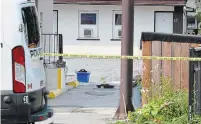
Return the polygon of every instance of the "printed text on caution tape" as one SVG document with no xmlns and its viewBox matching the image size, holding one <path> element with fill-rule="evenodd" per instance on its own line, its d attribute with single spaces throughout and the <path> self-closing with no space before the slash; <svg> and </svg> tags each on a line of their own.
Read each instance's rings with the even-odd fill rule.
<svg viewBox="0 0 201 124">
<path fill-rule="evenodd" d="M 45 53 L 41 55 L 44 56 L 61 56 L 73 58 L 97 58 L 102 59 L 100 58 L 105 59 L 141 59 L 156 60 L 179 60 L 194 61 L 201 61 L 201 58 L 185 57 L 168 57 L 152 56 L 125 56 L 109 55 L 103 55 L 87 54 L 70 54 L 66 53 L 62 54 L 52 53 Z"/>
</svg>

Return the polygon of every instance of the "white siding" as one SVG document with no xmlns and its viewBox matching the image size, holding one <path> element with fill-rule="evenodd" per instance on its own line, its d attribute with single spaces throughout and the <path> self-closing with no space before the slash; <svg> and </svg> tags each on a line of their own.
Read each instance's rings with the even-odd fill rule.
<svg viewBox="0 0 201 124">
<path fill-rule="evenodd" d="M 58 10 L 59 26 L 59 33 L 63 34 L 64 42 L 64 53 L 75 53 L 86 54 L 84 53 L 93 54 L 107 54 L 120 55 L 121 51 L 121 41 L 110 41 L 112 38 L 112 34 L 113 10 L 121 10 L 121 6 L 114 6 L 110 5 L 106 6 L 94 5 L 70 5 L 54 4 L 54 10 Z M 99 82 L 101 77 L 109 77 L 106 79 L 108 82 L 113 81 L 120 81 L 120 60 L 102 59 L 87 59 L 81 58 L 83 59 L 66 59 L 67 65 L 69 70 L 67 74 L 75 74 L 75 71 L 78 71 L 83 68 L 91 72 L 91 76 L 90 81 L 93 82 Z M 134 34 L 134 43 L 135 47 L 134 55 L 139 55 L 142 53 L 139 50 L 141 34 L 142 31 L 154 31 L 154 11 L 174 11 L 174 7 L 168 6 L 138 6 L 135 7 Z M 98 15 L 99 21 L 98 19 L 99 25 L 99 35 L 100 41 L 77 41 L 78 35 L 78 10 L 92 10 L 90 11 L 98 10 L 99 16 Z M 142 73 L 142 61 L 138 60 L 139 61 L 134 61 L 134 65 L 133 69 L 134 75 Z M 167 24 L 163 27 L 166 28 Z"/>
<path fill-rule="evenodd" d="M 53 33 L 53 0 L 38 0 L 39 16 L 41 11 L 43 14 L 43 23 L 42 21 L 43 26 L 42 24 L 43 29 L 43 33 Z"/>
<path fill-rule="evenodd" d="M 38 8 L 40 19 L 42 26 L 41 33 L 44 34 L 52 34 L 53 32 L 53 0 L 38 0 Z M 42 34 L 41 41 L 41 46 L 44 50 L 45 47 L 45 51 L 49 51 L 49 49 L 48 41 L 46 41 L 46 46 L 43 46 L 45 41 L 43 40 L 45 39 L 43 35 Z M 53 38 L 51 38 L 50 41 L 51 46 L 52 46 L 53 46 L 53 42 L 51 42 L 52 39 L 53 41 Z M 52 49 L 52 47 L 50 49 L 51 51 Z M 42 17 L 41 15 L 42 12 Z M 48 39 L 50 38 L 45 38 Z"/>
<path fill-rule="evenodd" d="M 68 68 L 68 73 L 69 75 L 76 74 L 75 72 L 80 70 L 81 69 L 86 69 L 86 70 L 91 72 L 90 78 L 90 82 L 100 83 L 102 77 L 107 79 L 104 80 L 108 82 L 116 81 L 120 81 L 120 68 L 121 60 L 119 59 L 98 59 L 78 58 L 76 59 L 66 59 L 67 64 Z M 137 75 L 141 75 L 142 73 L 142 61 L 140 60 L 134 60 L 133 65 L 133 76 Z"/>
<path fill-rule="evenodd" d="M 112 21 L 113 10 L 121 10 L 121 6 L 117 6 L 109 5 L 105 6 L 101 5 L 78 5 L 58 4 L 54 4 L 54 10 L 58 10 L 59 22 L 59 33 L 63 34 L 64 42 L 64 52 L 79 53 L 87 53 L 108 54 L 120 54 L 121 48 L 120 49 L 121 42 L 119 41 L 110 41 L 111 38 L 112 40 Z M 135 51 L 134 53 L 138 55 L 140 43 L 141 33 L 143 31 L 154 31 L 154 11 L 174 11 L 174 7 L 172 6 L 136 6 L 135 8 L 134 33 L 134 39 Z M 99 17 L 98 23 L 99 21 L 99 35 L 100 41 L 87 41 L 77 40 L 78 36 L 78 10 L 92 10 L 90 11 L 98 10 L 99 12 L 98 19 Z M 82 48 L 81 50 L 79 49 Z"/>
</svg>

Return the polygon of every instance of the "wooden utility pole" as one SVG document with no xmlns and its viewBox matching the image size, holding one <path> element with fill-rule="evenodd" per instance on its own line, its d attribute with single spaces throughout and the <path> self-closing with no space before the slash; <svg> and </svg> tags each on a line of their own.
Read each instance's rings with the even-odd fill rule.
<svg viewBox="0 0 201 124">
<path fill-rule="evenodd" d="M 132 102 L 132 89 L 133 71 L 133 60 L 129 59 L 121 59 L 121 68 L 120 93 L 120 104 L 115 115 L 116 118 L 119 119 L 126 119 L 128 111 L 134 111 L 134 108 Z M 134 22 L 134 0 L 122 0 L 122 32 L 121 51 L 121 55 L 124 56 L 133 56 L 133 46 Z"/>
</svg>

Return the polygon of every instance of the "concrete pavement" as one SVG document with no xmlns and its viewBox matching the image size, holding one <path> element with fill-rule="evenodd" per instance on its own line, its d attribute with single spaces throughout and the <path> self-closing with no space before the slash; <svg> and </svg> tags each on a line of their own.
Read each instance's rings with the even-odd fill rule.
<svg viewBox="0 0 201 124">
<path fill-rule="evenodd" d="M 112 89 L 100 89 L 96 88 L 96 84 L 92 83 L 87 84 L 83 85 L 82 83 L 76 88 L 68 87 L 69 91 L 64 93 L 60 96 L 54 99 L 50 99 L 48 100 L 49 104 L 53 108 L 55 112 L 54 117 L 46 121 L 39 123 L 35 123 L 38 124 L 50 124 L 53 120 L 54 124 L 81 124 L 79 123 L 86 124 L 109 124 L 109 123 L 114 121 L 112 119 L 117 109 L 119 101 L 119 82 L 114 82 L 111 84 L 114 84 L 116 88 Z M 132 99 L 134 107 L 138 108 L 140 103 L 139 98 L 139 94 L 136 89 L 139 87 L 136 87 L 135 90 L 133 88 L 133 97 Z"/>
<path fill-rule="evenodd" d="M 54 107 L 55 113 L 55 114 L 53 118 L 55 124 L 107 124 L 112 121 L 113 120 L 111 120 L 115 113 L 118 106 L 119 100 L 119 85 L 116 85 L 114 89 L 98 89 L 95 84 L 89 84 L 85 85 L 81 85 L 76 88 L 64 93 L 60 96 L 55 99 L 51 99 L 48 101 L 50 106 Z"/>
</svg>

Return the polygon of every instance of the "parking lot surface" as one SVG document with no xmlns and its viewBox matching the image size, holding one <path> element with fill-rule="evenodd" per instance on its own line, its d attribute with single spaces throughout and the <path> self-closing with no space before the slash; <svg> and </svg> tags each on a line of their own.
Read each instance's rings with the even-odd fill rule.
<svg viewBox="0 0 201 124">
<path fill-rule="evenodd" d="M 54 114 L 53 120 L 55 124 L 106 124 L 112 121 L 112 117 L 113 117 L 117 109 L 119 101 L 119 86 L 115 84 L 115 88 L 111 89 L 101 89 L 97 88 L 95 84 L 89 84 L 87 85 L 81 85 L 76 88 L 69 91 L 54 99 L 50 99 L 49 101 L 49 105 L 53 107 L 55 111 L 55 116 Z"/>
</svg>

